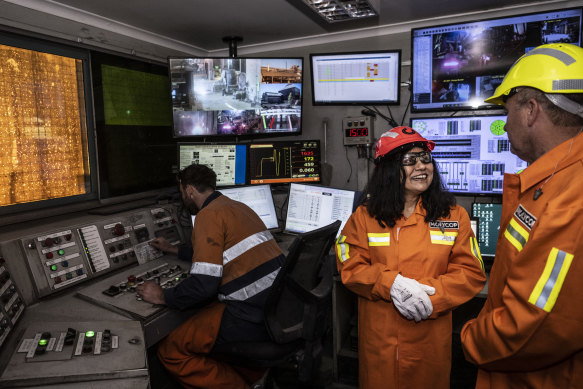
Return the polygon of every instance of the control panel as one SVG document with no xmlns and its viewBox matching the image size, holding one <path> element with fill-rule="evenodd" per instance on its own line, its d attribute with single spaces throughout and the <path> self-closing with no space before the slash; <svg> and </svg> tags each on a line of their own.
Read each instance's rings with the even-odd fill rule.
<svg viewBox="0 0 583 389">
<path fill-rule="evenodd" d="M 27 328 L 0 379 L 0 387 L 27 387 L 37 385 L 60 384 L 75 382 L 93 381 L 142 377 L 148 378 L 145 343 L 141 324 L 136 321 L 126 320 L 124 321 L 75 322 L 50 322 L 34 323 Z"/>
<path fill-rule="evenodd" d="M 155 282 L 165 289 L 175 286 L 188 277 L 189 273 L 189 264 L 174 257 L 164 256 L 165 257 L 152 260 L 142 265 L 130 268 L 92 284 L 76 293 L 78 297 L 131 318 L 147 321 L 167 307 L 160 305 L 155 305 L 144 301 L 136 292 L 136 286 L 149 280 Z"/>
<path fill-rule="evenodd" d="M 31 296 L 30 300 L 52 294 L 100 275 L 140 262 L 139 254 L 144 253 L 151 257 L 151 250 L 143 250 L 148 241 L 158 236 L 163 236 L 173 244 L 182 242 L 181 230 L 177 224 L 176 208 L 172 204 L 136 210 L 109 216 L 88 216 L 44 228 L 37 226 L 26 231 L 16 239 L 0 243 L 12 263 L 20 263 L 23 255 L 31 278 L 35 296 Z M 136 251 L 137 246 L 142 249 Z"/>
<path fill-rule="evenodd" d="M 0 348 L 5 341 L 24 311 L 25 306 L 22 298 L 5 265 L 5 260 L 0 252 Z"/>
</svg>

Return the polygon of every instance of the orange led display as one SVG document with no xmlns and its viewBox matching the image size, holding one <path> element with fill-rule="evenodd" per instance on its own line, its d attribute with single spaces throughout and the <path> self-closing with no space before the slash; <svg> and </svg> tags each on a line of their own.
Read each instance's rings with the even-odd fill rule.
<svg viewBox="0 0 583 389">
<path fill-rule="evenodd" d="M 39 201 L 85 194 L 90 192 L 88 148 L 83 81 L 82 61 L 78 59 L 1 45 L 0 47 L 0 206 Z"/>
</svg>

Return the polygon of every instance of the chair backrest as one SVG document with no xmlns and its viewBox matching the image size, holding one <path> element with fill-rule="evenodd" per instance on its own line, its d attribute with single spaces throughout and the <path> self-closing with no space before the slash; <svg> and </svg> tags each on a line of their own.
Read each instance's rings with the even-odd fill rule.
<svg viewBox="0 0 583 389">
<path fill-rule="evenodd" d="M 328 255 L 341 224 L 339 220 L 329 225 L 297 236 L 290 248 L 284 264 L 275 279 L 266 303 L 265 314 L 268 329 L 273 340 L 277 343 L 285 343 L 300 339 L 310 340 L 319 334 L 314 333 L 314 327 L 320 318 L 316 317 L 322 305 L 330 303 L 330 295 L 332 283 L 333 267 L 327 265 Z"/>
</svg>

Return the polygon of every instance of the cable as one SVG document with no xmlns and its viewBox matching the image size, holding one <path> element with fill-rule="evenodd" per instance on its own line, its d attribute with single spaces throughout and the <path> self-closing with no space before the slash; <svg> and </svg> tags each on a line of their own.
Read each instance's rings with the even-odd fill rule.
<svg viewBox="0 0 583 389">
<path fill-rule="evenodd" d="M 411 99 L 409 99 L 407 105 L 403 114 L 403 116 L 401 122 L 401 126 L 405 125 L 404 124 L 404 121 L 408 111 L 409 107 L 410 107 Z"/>
<path fill-rule="evenodd" d="M 347 180 L 347 183 L 350 182 L 350 179 L 352 175 L 352 166 L 350 160 L 349 161 L 347 150 L 348 152 L 348 147 L 345 146 L 345 152 L 346 158 L 350 168 L 350 172 L 349 176 Z"/>
</svg>

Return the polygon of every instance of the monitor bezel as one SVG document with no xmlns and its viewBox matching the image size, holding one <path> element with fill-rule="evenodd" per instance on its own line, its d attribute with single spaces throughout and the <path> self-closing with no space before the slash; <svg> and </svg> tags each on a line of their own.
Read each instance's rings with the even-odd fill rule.
<svg viewBox="0 0 583 389">
<path fill-rule="evenodd" d="M 410 37 L 411 69 L 410 77 L 411 81 L 409 102 L 411 109 L 411 113 L 447 112 L 467 111 L 486 110 L 499 110 L 503 108 L 494 104 L 489 104 L 482 102 L 482 104 L 476 107 L 471 105 L 456 107 L 426 108 L 416 108 L 413 102 L 414 93 L 415 77 L 414 66 L 415 62 L 414 53 L 414 47 L 415 41 L 414 36 L 416 31 L 430 29 L 451 27 L 457 25 L 465 25 L 496 20 L 510 19 L 520 17 L 526 17 L 531 15 L 577 10 L 581 11 L 581 24 L 579 40 L 583 44 L 583 7 L 566 7 L 568 8 L 551 9 L 551 10 L 522 13 L 513 15 L 473 19 L 472 20 L 418 27 L 412 28 Z"/>
<path fill-rule="evenodd" d="M 309 53 L 310 76 L 311 96 L 313 106 L 344 106 L 367 105 L 400 105 L 401 95 L 400 87 L 401 89 L 402 56 L 402 49 L 387 49 L 385 50 L 350 51 L 344 52 Z M 358 55 L 361 54 L 398 54 L 397 66 L 398 70 L 398 77 L 396 85 L 397 97 L 396 101 L 383 101 L 375 100 L 361 101 L 357 100 L 345 101 L 332 101 L 316 100 L 314 89 L 314 74 L 313 69 L 314 61 L 314 57 L 331 57 L 341 55 Z"/>
<path fill-rule="evenodd" d="M 183 59 L 200 59 L 204 60 L 209 59 L 215 60 L 234 59 L 244 59 L 242 60 L 255 59 L 261 60 L 265 59 L 284 60 L 288 59 L 293 60 L 299 60 L 302 68 L 302 74 L 300 104 L 299 131 L 293 132 L 284 132 L 241 134 L 243 135 L 227 134 L 185 135 L 177 135 L 174 117 L 174 110 L 171 102 L 172 127 L 171 129 L 173 138 L 179 141 L 189 142 L 189 138 L 193 142 L 201 141 L 220 142 L 226 142 L 231 139 L 236 142 L 239 138 L 249 140 L 253 139 L 277 137 L 292 136 L 302 135 L 303 131 L 304 99 L 305 88 L 304 86 L 306 82 L 305 71 L 304 57 L 296 56 L 284 56 L 280 57 L 274 56 L 234 57 L 228 56 L 169 56 L 167 59 L 168 74 L 170 86 L 170 94 L 169 98 L 172 99 L 172 70 L 170 64 L 170 60 Z"/>
</svg>

